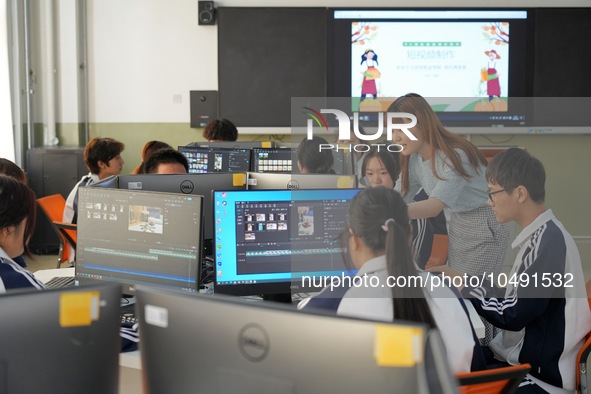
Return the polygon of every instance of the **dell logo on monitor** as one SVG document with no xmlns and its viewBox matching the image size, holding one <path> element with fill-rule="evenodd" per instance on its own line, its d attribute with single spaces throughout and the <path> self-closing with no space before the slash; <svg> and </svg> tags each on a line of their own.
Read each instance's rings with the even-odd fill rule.
<svg viewBox="0 0 591 394">
<path fill-rule="evenodd" d="M 244 326 L 239 333 L 238 343 L 240 351 L 244 357 L 251 361 L 262 361 L 267 355 L 269 351 L 269 338 L 265 330 L 258 324 L 251 323 Z"/>
<path fill-rule="evenodd" d="M 181 192 L 185 194 L 189 194 L 193 192 L 194 188 L 194 184 L 190 181 L 188 180 L 186 180 L 181 183 L 180 188 Z"/>
<path fill-rule="evenodd" d="M 298 189 L 300 188 L 299 184 L 296 180 L 292 179 L 287 183 L 287 189 L 290 190 Z"/>
</svg>

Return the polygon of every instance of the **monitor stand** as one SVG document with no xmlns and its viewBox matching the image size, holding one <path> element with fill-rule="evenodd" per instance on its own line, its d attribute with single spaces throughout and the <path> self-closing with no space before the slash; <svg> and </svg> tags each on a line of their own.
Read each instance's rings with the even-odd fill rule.
<svg viewBox="0 0 591 394">
<path fill-rule="evenodd" d="M 264 301 L 269 301 L 292 304 L 292 297 L 291 293 L 280 293 L 278 294 L 263 294 L 262 297 Z"/>
</svg>

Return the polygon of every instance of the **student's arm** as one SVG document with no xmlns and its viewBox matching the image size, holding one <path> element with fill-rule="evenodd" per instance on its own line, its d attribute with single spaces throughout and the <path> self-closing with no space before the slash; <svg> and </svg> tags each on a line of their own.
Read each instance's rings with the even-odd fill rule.
<svg viewBox="0 0 591 394">
<path fill-rule="evenodd" d="M 565 271 L 566 251 L 565 240 L 555 239 L 551 242 L 545 239 L 545 234 L 536 238 L 532 237 L 529 245 L 523 247 L 527 249 L 521 260 L 527 268 L 523 271 L 519 270 L 515 277 L 508 275 L 508 280 L 517 280 L 522 284 L 528 281 L 528 286 L 522 285 L 505 295 L 497 297 L 500 289 L 491 287 L 489 283 L 485 286 L 463 288 L 462 293 L 465 298 L 469 298 L 479 314 L 496 327 L 513 331 L 521 330 L 536 318 L 545 314 L 550 300 L 554 298 L 564 298 L 564 288 L 553 285 L 557 282 L 549 281 L 543 281 L 543 278 L 551 279 L 558 275 L 563 277 Z M 551 286 L 544 286 L 550 282 Z"/>
</svg>

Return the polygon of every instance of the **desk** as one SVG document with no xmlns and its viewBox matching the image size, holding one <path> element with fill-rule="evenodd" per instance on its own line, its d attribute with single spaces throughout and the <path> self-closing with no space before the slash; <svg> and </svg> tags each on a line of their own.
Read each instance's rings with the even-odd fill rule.
<svg viewBox="0 0 591 394">
<path fill-rule="evenodd" d="M 141 367 L 141 359 L 139 351 L 134 351 L 132 352 L 120 353 L 119 360 L 120 369 L 119 384 L 119 392 L 127 394 L 140 394 L 144 391 L 142 390 Z M 45 283 L 52 279 L 53 277 L 68 276 L 74 276 L 75 272 L 75 268 L 62 268 L 58 269 L 49 269 L 36 271 L 34 274 L 36 278 Z"/>
</svg>

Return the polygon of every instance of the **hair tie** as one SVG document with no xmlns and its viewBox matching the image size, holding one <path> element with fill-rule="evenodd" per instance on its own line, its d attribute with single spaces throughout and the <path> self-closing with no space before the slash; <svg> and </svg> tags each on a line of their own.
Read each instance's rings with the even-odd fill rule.
<svg viewBox="0 0 591 394">
<path fill-rule="evenodd" d="M 395 223 L 396 223 L 394 219 L 392 218 L 388 218 L 381 227 L 386 233 L 388 230 L 388 225 L 390 222 Z"/>
</svg>

